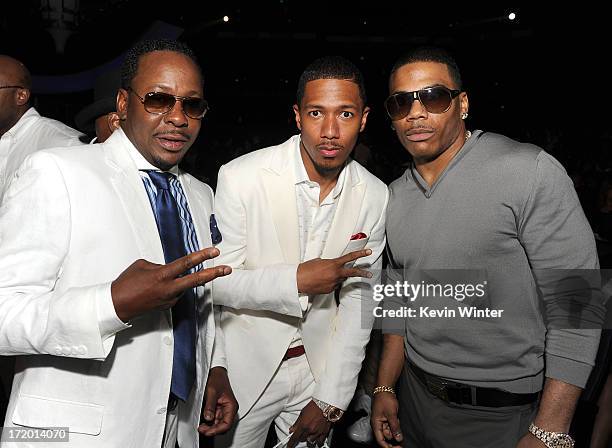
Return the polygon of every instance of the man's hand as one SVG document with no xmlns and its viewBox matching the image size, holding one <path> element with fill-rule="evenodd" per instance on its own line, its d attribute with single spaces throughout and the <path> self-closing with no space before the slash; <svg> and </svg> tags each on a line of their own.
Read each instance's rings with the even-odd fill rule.
<svg viewBox="0 0 612 448">
<path fill-rule="evenodd" d="M 364 277 L 371 278 L 372 274 L 368 271 L 359 268 L 345 267 L 345 265 L 363 257 L 368 256 L 372 253 L 370 249 L 365 249 L 352 252 L 340 257 L 333 259 L 322 259 L 318 258 L 301 263 L 298 267 L 297 272 L 297 285 L 299 293 L 315 295 L 331 293 L 345 280 L 350 277 Z"/>
<path fill-rule="evenodd" d="M 288 429 L 292 435 L 287 444 L 287 448 L 294 448 L 300 442 L 305 442 L 316 443 L 318 447 L 323 445 L 327 436 L 331 428 L 331 423 L 324 417 L 321 409 L 311 400 L 301 412 L 296 422 Z"/>
<path fill-rule="evenodd" d="M 379 445 L 384 448 L 389 448 L 400 447 L 403 440 L 400 424 L 398 417 L 398 410 L 399 408 L 397 399 L 394 394 L 387 392 L 380 392 L 374 396 L 372 408 L 371 423 L 376 440 Z M 395 442 L 400 444 L 391 444 Z"/>
<path fill-rule="evenodd" d="M 205 404 L 202 413 L 202 417 L 203 423 L 199 425 L 198 432 L 206 436 L 213 436 L 227 432 L 231 428 L 238 410 L 238 404 L 233 393 L 225 368 L 221 367 L 214 367 L 210 371 L 205 391 Z"/>
<path fill-rule="evenodd" d="M 541 441 L 530 433 L 528 433 L 522 437 L 517 445 L 517 448 L 546 448 L 546 445 Z"/>
<path fill-rule="evenodd" d="M 111 283 L 111 295 L 116 314 L 122 321 L 126 322 L 137 316 L 156 309 L 167 309 L 173 306 L 184 291 L 204 284 L 218 277 L 230 274 L 232 269 L 228 266 L 219 266 L 202 270 L 182 276 L 186 272 L 206 260 L 211 259 L 219 255 L 218 248 L 206 248 L 180 258 L 171 263 L 164 265 L 155 264 L 141 259 L 136 261 L 120 274 L 118 278 Z"/>
</svg>

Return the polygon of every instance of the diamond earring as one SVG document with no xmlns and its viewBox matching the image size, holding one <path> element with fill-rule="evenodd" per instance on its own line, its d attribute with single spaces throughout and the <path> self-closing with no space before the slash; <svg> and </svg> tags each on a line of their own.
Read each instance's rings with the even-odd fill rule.
<svg viewBox="0 0 612 448">
<path fill-rule="evenodd" d="M 461 119 L 465 120 L 468 116 L 468 113 L 465 112 L 461 114 Z"/>
</svg>

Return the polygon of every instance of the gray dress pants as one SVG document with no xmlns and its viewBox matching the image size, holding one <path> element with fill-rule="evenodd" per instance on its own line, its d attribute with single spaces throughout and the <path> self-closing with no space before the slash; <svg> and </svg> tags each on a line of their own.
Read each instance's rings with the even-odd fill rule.
<svg viewBox="0 0 612 448">
<path fill-rule="evenodd" d="M 533 420 L 537 411 L 537 402 L 525 405 L 495 408 L 447 403 L 431 394 L 406 366 L 402 373 L 398 389 L 399 415 L 404 439 L 403 447 L 416 448 L 515 448 L 520 438 L 527 433 L 529 425 Z"/>
</svg>

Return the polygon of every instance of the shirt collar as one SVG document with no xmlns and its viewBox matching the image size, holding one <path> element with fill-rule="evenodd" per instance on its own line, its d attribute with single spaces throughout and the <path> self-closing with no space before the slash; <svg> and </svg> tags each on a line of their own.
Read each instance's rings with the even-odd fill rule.
<svg viewBox="0 0 612 448">
<path fill-rule="evenodd" d="M 345 162 L 345 166 L 342 169 L 340 173 L 335 186 L 331 193 L 333 199 L 335 199 L 339 196 L 342 191 L 343 185 L 345 180 L 347 168 Z"/>
<path fill-rule="evenodd" d="M 162 171 L 153 165 L 148 161 L 144 157 L 136 148 L 121 128 L 116 131 L 120 133 L 124 141 L 124 145 L 127 150 L 128 154 L 136 166 L 138 170 L 142 171 L 145 170 Z M 177 176 L 179 175 L 179 171 L 178 166 L 175 165 L 167 171 Z"/>
<path fill-rule="evenodd" d="M 27 128 L 30 123 L 31 122 L 40 117 L 40 114 L 36 111 L 34 107 L 30 107 L 19 119 L 2 137 L 9 136 L 15 138 L 23 131 Z"/>
<path fill-rule="evenodd" d="M 294 152 L 293 162 L 293 166 L 295 177 L 295 184 L 298 185 L 298 184 L 312 182 L 309 178 L 302 159 L 300 150 L 301 140 L 299 140 L 297 147 L 297 151 Z"/>
<path fill-rule="evenodd" d="M 301 143 L 301 139 L 299 138 L 297 148 L 294 152 L 293 157 L 293 166 L 295 177 L 295 185 L 298 185 L 302 183 L 315 183 L 309 177 L 305 168 L 301 155 L 300 147 Z M 342 169 L 335 185 L 331 193 L 331 198 L 336 199 L 342 191 L 343 186 L 346 175 L 346 162 L 345 165 Z"/>
</svg>

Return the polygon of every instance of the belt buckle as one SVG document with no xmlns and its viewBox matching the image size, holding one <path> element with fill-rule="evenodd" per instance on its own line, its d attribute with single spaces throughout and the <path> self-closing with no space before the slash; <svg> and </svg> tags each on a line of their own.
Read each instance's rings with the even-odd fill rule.
<svg viewBox="0 0 612 448">
<path fill-rule="evenodd" d="M 431 381 L 428 377 L 426 380 L 427 388 L 432 394 L 443 401 L 448 402 L 449 398 L 447 388 L 447 383 L 443 382 L 439 382 Z"/>
</svg>

